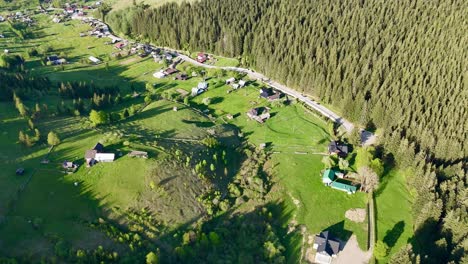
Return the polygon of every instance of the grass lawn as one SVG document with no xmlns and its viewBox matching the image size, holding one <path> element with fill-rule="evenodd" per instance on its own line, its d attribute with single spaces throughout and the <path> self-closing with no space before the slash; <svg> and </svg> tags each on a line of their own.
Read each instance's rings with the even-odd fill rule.
<svg viewBox="0 0 468 264">
<path fill-rule="evenodd" d="M 399 249 L 407 244 L 409 239 L 413 236 L 412 203 L 412 198 L 406 186 L 405 172 L 403 171 L 394 169 L 387 174 L 380 186 L 383 190 L 377 191 L 380 193 L 376 195 L 377 233 L 377 240 L 383 240 L 391 249 L 388 256 L 390 256 L 398 251 Z M 384 263 L 388 261 L 388 258 L 378 260 Z"/>
<path fill-rule="evenodd" d="M 272 161 L 272 165 L 275 169 L 275 174 L 282 184 L 286 185 L 285 195 L 292 197 L 288 200 L 291 208 L 295 206 L 291 198 L 300 201 L 296 213 L 298 223 L 306 225 L 310 233 L 317 233 L 324 230 L 329 230 L 335 235 L 346 241 L 353 234 L 355 234 L 361 248 L 365 250 L 367 246 L 367 221 L 363 223 L 355 223 L 345 218 L 345 213 L 348 209 L 355 208 L 366 208 L 367 198 L 366 194 L 359 192 L 351 195 L 344 192 L 332 189 L 322 184 L 321 179 L 320 170 L 324 168 L 321 162 L 322 155 L 306 155 L 274 154 Z"/>
</svg>

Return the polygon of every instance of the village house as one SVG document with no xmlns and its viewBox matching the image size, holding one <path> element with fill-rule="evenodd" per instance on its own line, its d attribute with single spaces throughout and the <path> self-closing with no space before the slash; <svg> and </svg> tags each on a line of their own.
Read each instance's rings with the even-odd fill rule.
<svg viewBox="0 0 468 264">
<path fill-rule="evenodd" d="M 206 54 L 204 53 L 199 53 L 197 56 L 197 61 L 200 63 L 204 63 L 206 62 L 208 58 Z"/>
<path fill-rule="evenodd" d="M 58 17 L 56 16 L 51 20 L 55 23 L 60 23 L 61 21 L 62 20 Z"/>
<path fill-rule="evenodd" d="M 78 166 L 78 165 L 72 162 L 68 161 L 64 161 L 62 164 L 62 167 L 67 171 L 65 172 L 71 173 L 75 172 L 77 170 Z"/>
<path fill-rule="evenodd" d="M 16 171 L 16 175 L 18 175 L 19 176 L 24 174 L 25 170 L 24 168 L 18 168 Z"/>
<path fill-rule="evenodd" d="M 329 154 L 336 154 L 341 157 L 346 157 L 348 154 L 349 150 L 347 145 L 341 142 L 337 141 L 331 141 L 328 146 L 328 150 Z"/>
<path fill-rule="evenodd" d="M 284 94 L 278 91 L 276 91 L 271 88 L 266 88 L 264 87 L 260 89 L 260 97 L 267 99 L 270 101 L 273 101 L 278 100 L 284 96 Z"/>
<path fill-rule="evenodd" d="M 97 143 L 94 147 L 94 148 L 85 152 L 85 162 L 86 160 L 87 167 L 93 166 L 95 163 L 100 162 L 113 162 L 115 158 L 115 154 L 113 153 L 103 153 L 104 149 L 104 147 L 101 143 Z"/>
<path fill-rule="evenodd" d="M 191 95 L 194 96 L 198 95 L 204 92 L 208 89 L 208 83 L 204 82 L 200 82 L 197 87 L 192 88 L 192 91 Z"/>
<path fill-rule="evenodd" d="M 0 22 L 4 22 L 5 20 L 6 19 L 2 16 L 0 16 Z"/>
<path fill-rule="evenodd" d="M 330 264 L 334 258 L 336 258 L 340 248 L 340 244 L 339 241 L 334 240 L 330 238 L 329 231 L 324 231 L 314 237 L 314 242 L 313 247 L 316 251 L 315 259 L 315 263 L 326 264 Z"/>
<path fill-rule="evenodd" d="M 124 43 L 117 43 L 116 45 L 115 43 L 115 48 L 120 49 L 121 49 L 126 46 L 125 45 Z"/>
<path fill-rule="evenodd" d="M 260 123 L 264 123 L 266 120 L 270 118 L 270 116 L 269 109 L 265 107 L 257 107 L 259 108 L 254 108 L 250 109 L 247 113 L 247 115 L 250 119 L 255 120 Z"/>
</svg>

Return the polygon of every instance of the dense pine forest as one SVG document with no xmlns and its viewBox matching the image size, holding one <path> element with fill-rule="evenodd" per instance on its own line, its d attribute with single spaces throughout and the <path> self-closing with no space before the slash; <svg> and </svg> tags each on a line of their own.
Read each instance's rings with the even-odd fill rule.
<svg viewBox="0 0 468 264">
<path fill-rule="evenodd" d="M 200 50 L 239 58 L 244 66 L 253 68 L 296 89 L 315 96 L 325 103 L 332 105 L 349 119 L 369 129 L 378 128 L 382 130 L 383 152 L 389 161 L 394 159 L 399 167 L 412 171 L 408 183 L 415 196 L 414 210 L 415 236 L 408 246 L 393 258 L 394 263 L 408 262 L 441 263 L 462 261 L 468 246 L 468 225 L 466 191 L 467 110 L 468 100 L 465 84 L 467 51 L 466 18 L 468 3 L 464 1 L 397 1 L 357 0 L 336 1 L 272 0 L 204 0 L 191 4 L 169 4 L 154 10 L 140 4 L 129 9 L 110 13 L 106 18 L 114 31 L 157 44 L 193 52 Z"/>
</svg>

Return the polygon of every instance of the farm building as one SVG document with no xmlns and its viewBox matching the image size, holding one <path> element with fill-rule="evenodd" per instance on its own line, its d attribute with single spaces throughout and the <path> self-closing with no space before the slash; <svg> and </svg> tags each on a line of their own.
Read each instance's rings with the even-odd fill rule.
<svg viewBox="0 0 468 264">
<path fill-rule="evenodd" d="M 115 154 L 113 153 L 96 153 L 95 157 L 94 159 L 98 162 L 113 162 L 115 158 Z"/>
<path fill-rule="evenodd" d="M 352 185 L 345 182 L 339 181 L 334 181 L 329 185 L 334 189 L 335 189 L 339 190 L 344 191 L 351 194 L 351 193 L 355 193 L 357 191 L 357 187 Z"/>
<path fill-rule="evenodd" d="M 156 78 L 157 78 L 161 79 L 167 76 L 166 75 L 164 72 L 164 71 L 161 70 L 161 71 L 156 72 L 152 75 Z"/>
<path fill-rule="evenodd" d="M 315 256 L 315 263 L 328 264 L 332 262 L 332 259 L 336 257 L 339 251 L 340 247 L 340 243 L 337 241 L 330 238 L 330 235 L 328 231 L 324 231 L 317 235 L 315 236 L 314 241 L 313 247 L 317 252 Z"/>
<path fill-rule="evenodd" d="M 121 49 L 126 46 L 125 45 L 124 43 L 117 43 L 116 45 L 115 43 L 115 48 L 120 49 Z"/>
<path fill-rule="evenodd" d="M 113 153 L 103 153 L 104 149 L 104 147 L 101 143 L 97 143 L 94 147 L 94 148 L 85 152 L 85 158 L 87 166 L 89 167 L 93 165 L 97 162 L 112 162 L 115 158 L 115 154 Z"/>
<path fill-rule="evenodd" d="M 51 20 L 55 23 L 60 23 L 61 21 L 62 20 L 58 17 L 55 17 Z"/>
<path fill-rule="evenodd" d="M 88 58 L 92 63 L 97 64 L 102 63 L 100 62 L 102 61 L 97 58 L 93 56 L 89 56 L 89 58 Z"/>
<path fill-rule="evenodd" d="M 247 82 L 243 80 L 239 80 L 239 84 L 238 82 L 240 88 L 244 87 L 247 83 Z"/>
</svg>

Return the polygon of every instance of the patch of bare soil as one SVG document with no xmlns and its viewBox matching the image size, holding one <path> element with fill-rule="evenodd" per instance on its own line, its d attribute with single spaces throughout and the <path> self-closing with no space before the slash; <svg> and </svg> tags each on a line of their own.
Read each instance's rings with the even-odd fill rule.
<svg viewBox="0 0 468 264">
<path fill-rule="evenodd" d="M 139 60 L 139 58 L 137 57 L 132 57 L 134 58 L 130 58 L 121 62 L 120 61 L 120 65 L 126 65 L 130 64 Z"/>
<path fill-rule="evenodd" d="M 361 208 L 357 208 L 353 209 L 350 209 L 346 211 L 345 216 L 348 219 L 354 222 L 356 222 L 360 223 L 365 221 L 366 217 L 366 210 Z"/>
</svg>

